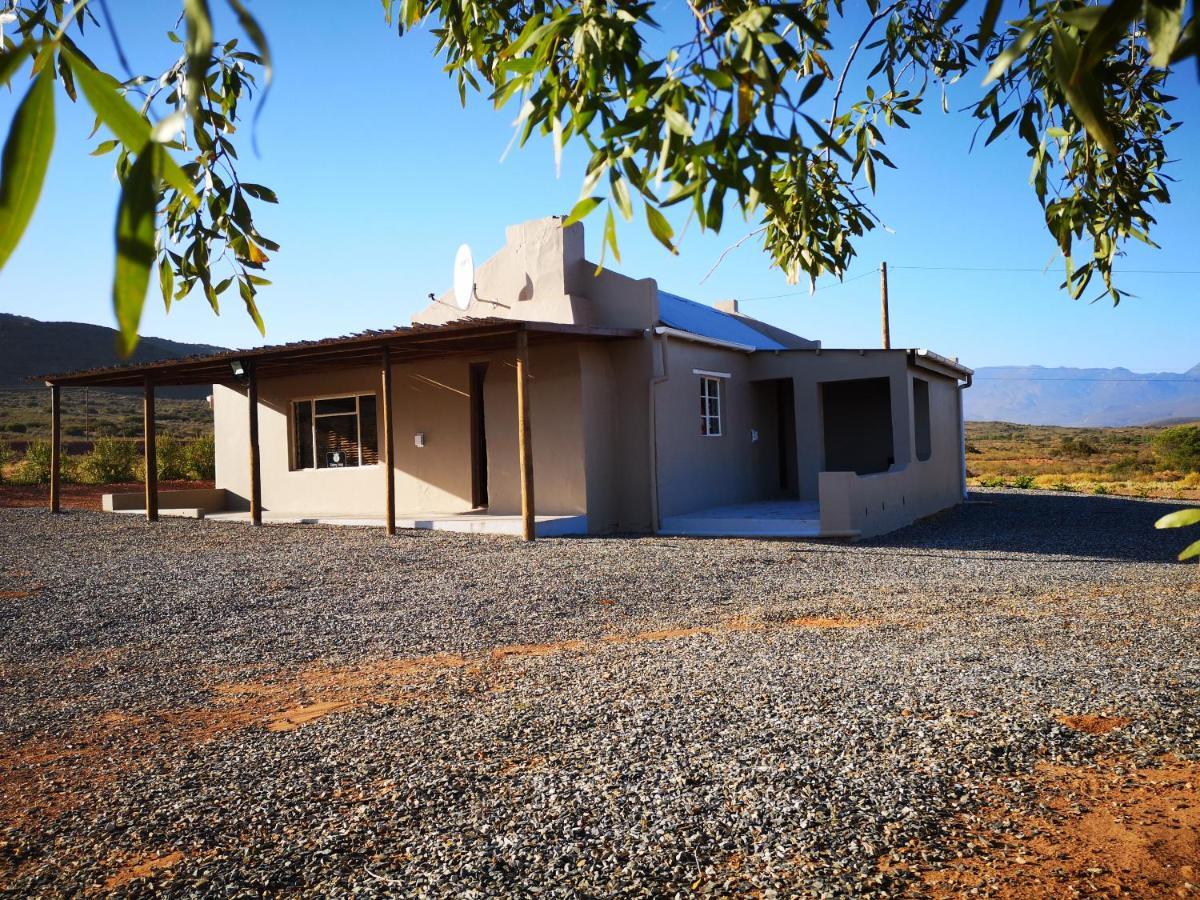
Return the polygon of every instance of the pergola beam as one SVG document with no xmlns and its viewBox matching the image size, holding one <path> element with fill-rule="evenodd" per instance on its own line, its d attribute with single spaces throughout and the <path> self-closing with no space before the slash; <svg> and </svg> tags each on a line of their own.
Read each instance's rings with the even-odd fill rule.
<svg viewBox="0 0 1200 900">
<path fill-rule="evenodd" d="M 159 519 L 158 498 L 155 405 L 155 390 L 153 381 L 148 377 L 144 380 L 143 426 L 144 430 L 145 500 L 145 514 L 148 522 L 155 522 Z"/>
</svg>

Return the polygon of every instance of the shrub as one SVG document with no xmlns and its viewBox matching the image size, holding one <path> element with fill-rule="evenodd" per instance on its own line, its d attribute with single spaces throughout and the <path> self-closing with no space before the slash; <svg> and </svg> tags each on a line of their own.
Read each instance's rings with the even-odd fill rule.
<svg viewBox="0 0 1200 900">
<path fill-rule="evenodd" d="M 81 476 L 89 483 L 98 484 L 116 483 L 134 481 L 137 461 L 139 456 L 137 446 L 132 442 L 118 440 L 111 438 L 97 438 L 93 446 L 93 450 L 80 465 Z"/>
<path fill-rule="evenodd" d="M 1007 481 L 1001 476 L 991 476 L 981 479 L 979 483 L 983 487 L 1000 488 L 1007 487 L 1008 485 Z"/>
<path fill-rule="evenodd" d="M 1153 447 L 1155 455 L 1166 467 L 1186 472 L 1200 471 L 1200 426 L 1191 425 L 1168 427 L 1154 437 Z"/>
<path fill-rule="evenodd" d="M 157 437 L 156 444 L 156 463 L 157 475 L 160 480 L 179 480 L 187 477 L 187 448 L 181 441 L 169 435 L 162 435 Z"/>
<path fill-rule="evenodd" d="M 187 477 L 193 480 L 210 481 L 215 478 L 215 443 L 213 435 L 209 434 L 189 442 L 184 450 L 186 463 L 185 468 Z"/>
<path fill-rule="evenodd" d="M 1066 436 L 1062 438 L 1056 453 L 1057 455 L 1078 457 L 1094 455 L 1099 452 L 1097 447 L 1085 437 Z"/>
<path fill-rule="evenodd" d="M 13 454 L 9 445 L 5 442 L 0 442 L 0 484 L 4 483 L 6 472 L 6 467 L 13 461 Z"/>
<path fill-rule="evenodd" d="M 1063 492 L 1072 492 L 1076 490 L 1074 486 L 1065 481 L 1059 480 L 1052 485 L 1052 490 Z"/>
<path fill-rule="evenodd" d="M 1191 489 L 1200 488 L 1200 472 L 1193 472 L 1184 477 L 1179 486 L 1186 489 Z"/>
<path fill-rule="evenodd" d="M 1099 484 L 1099 483 L 1094 486 L 1093 492 L 1098 495 L 1108 495 L 1110 492 L 1109 488 L 1104 484 Z"/>
<path fill-rule="evenodd" d="M 1022 475 L 1013 479 L 1013 487 L 1020 489 L 1033 489 L 1035 485 L 1035 480 L 1033 476 L 1029 475 Z"/>
<path fill-rule="evenodd" d="M 27 447 L 25 456 L 20 468 L 20 478 L 24 483 L 35 484 L 41 484 L 48 483 L 50 479 L 51 463 L 51 447 L 48 441 L 40 440 L 30 441 Z"/>
</svg>

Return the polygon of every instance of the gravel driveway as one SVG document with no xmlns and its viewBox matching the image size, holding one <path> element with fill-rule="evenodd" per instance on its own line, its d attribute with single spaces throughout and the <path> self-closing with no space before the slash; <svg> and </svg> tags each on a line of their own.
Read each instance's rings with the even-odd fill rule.
<svg viewBox="0 0 1200 900">
<path fill-rule="evenodd" d="M 372 530 L 140 520 L 97 513 L 0 509 L 0 892 L 23 896 L 104 893 L 236 896 L 266 893 L 475 896 L 955 894 L 966 886 L 1009 897 L 1026 894 L 1013 854 L 1034 856 L 1032 839 L 1094 812 L 1070 779 L 1096 774 L 1100 785 L 1169 769 L 1175 776 L 1153 871 L 1102 859 L 1049 863 L 1038 878 L 1092 879 L 1091 886 L 1171 896 L 1200 880 L 1188 867 L 1200 794 L 1200 587 L 1196 567 L 1172 562 L 1184 534 L 1151 530 L 1165 503 L 1073 495 L 980 491 L 971 503 L 887 537 L 857 544 L 666 538 L 543 539 L 530 546 L 505 538 Z"/>
</svg>

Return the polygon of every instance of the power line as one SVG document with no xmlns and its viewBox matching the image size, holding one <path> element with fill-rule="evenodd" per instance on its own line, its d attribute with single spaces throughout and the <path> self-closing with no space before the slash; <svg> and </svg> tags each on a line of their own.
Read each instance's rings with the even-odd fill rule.
<svg viewBox="0 0 1200 900">
<path fill-rule="evenodd" d="M 991 273 L 999 272 L 1006 273 L 1035 273 L 1046 274 L 1051 270 L 1047 267 L 1040 268 L 1026 267 L 941 266 L 913 265 L 890 265 L 891 270 L 980 272 Z M 854 282 L 877 274 L 879 270 L 870 270 L 855 277 L 834 283 L 816 287 L 813 291 L 793 291 L 778 294 L 741 298 L 742 302 L 776 299 L 806 295 L 820 291 L 844 286 Z M 1113 275 L 1147 274 L 1152 275 L 1189 276 L 1200 276 L 1200 270 L 1122 269 Z"/>
<path fill-rule="evenodd" d="M 872 270 L 849 279 L 830 284 L 826 284 L 815 288 L 812 292 L 820 291 L 844 286 L 861 279 L 878 274 L 878 270 Z M 770 295 L 742 298 L 743 302 L 750 301 L 775 299 L 787 297 L 808 295 L 811 292 L 802 290 L 783 293 L 774 295 Z"/>
<path fill-rule="evenodd" d="M 902 265 L 890 265 L 891 269 L 935 271 L 999 272 L 1024 272 L 1045 273 L 1049 271 L 1048 267 L 1039 268 L 1025 267 L 993 267 L 947 266 Z M 1169 270 L 1147 269 L 1123 269 L 1113 273 L 1114 275 L 1135 274 L 1180 275 L 1192 276 L 1200 274 L 1200 270 Z"/>
</svg>

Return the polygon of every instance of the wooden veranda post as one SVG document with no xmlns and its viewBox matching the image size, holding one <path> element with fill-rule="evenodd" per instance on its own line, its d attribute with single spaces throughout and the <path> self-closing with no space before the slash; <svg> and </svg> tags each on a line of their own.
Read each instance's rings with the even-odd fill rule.
<svg viewBox="0 0 1200 900">
<path fill-rule="evenodd" d="M 529 382 L 528 333 L 523 327 L 517 333 L 516 361 L 518 433 L 522 521 L 522 533 L 525 541 L 535 540 L 535 515 L 534 484 L 529 403 Z"/>
<path fill-rule="evenodd" d="M 256 372 L 252 366 L 248 366 L 247 379 L 250 493 L 250 503 L 251 523 L 256 526 L 261 526 L 262 520 L 258 402 L 258 389 Z"/>
<path fill-rule="evenodd" d="M 386 510 L 385 517 L 387 534 L 394 535 L 396 531 L 395 500 L 395 473 L 393 461 L 394 451 L 391 418 L 392 392 L 392 383 L 390 351 L 386 344 L 381 351 L 381 413 L 379 421 L 382 432 L 383 463 L 385 472 L 386 494 Z"/>
<path fill-rule="evenodd" d="M 144 381 L 144 422 L 145 508 L 147 521 L 153 522 L 159 519 L 158 500 L 155 404 L 155 389 L 152 381 L 148 378 Z"/>
<path fill-rule="evenodd" d="M 59 513 L 61 509 L 60 489 L 61 471 L 61 398 L 60 387 L 55 384 L 50 386 L 51 392 L 51 446 L 50 491 L 49 504 L 51 513 Z"/>
</svg>

